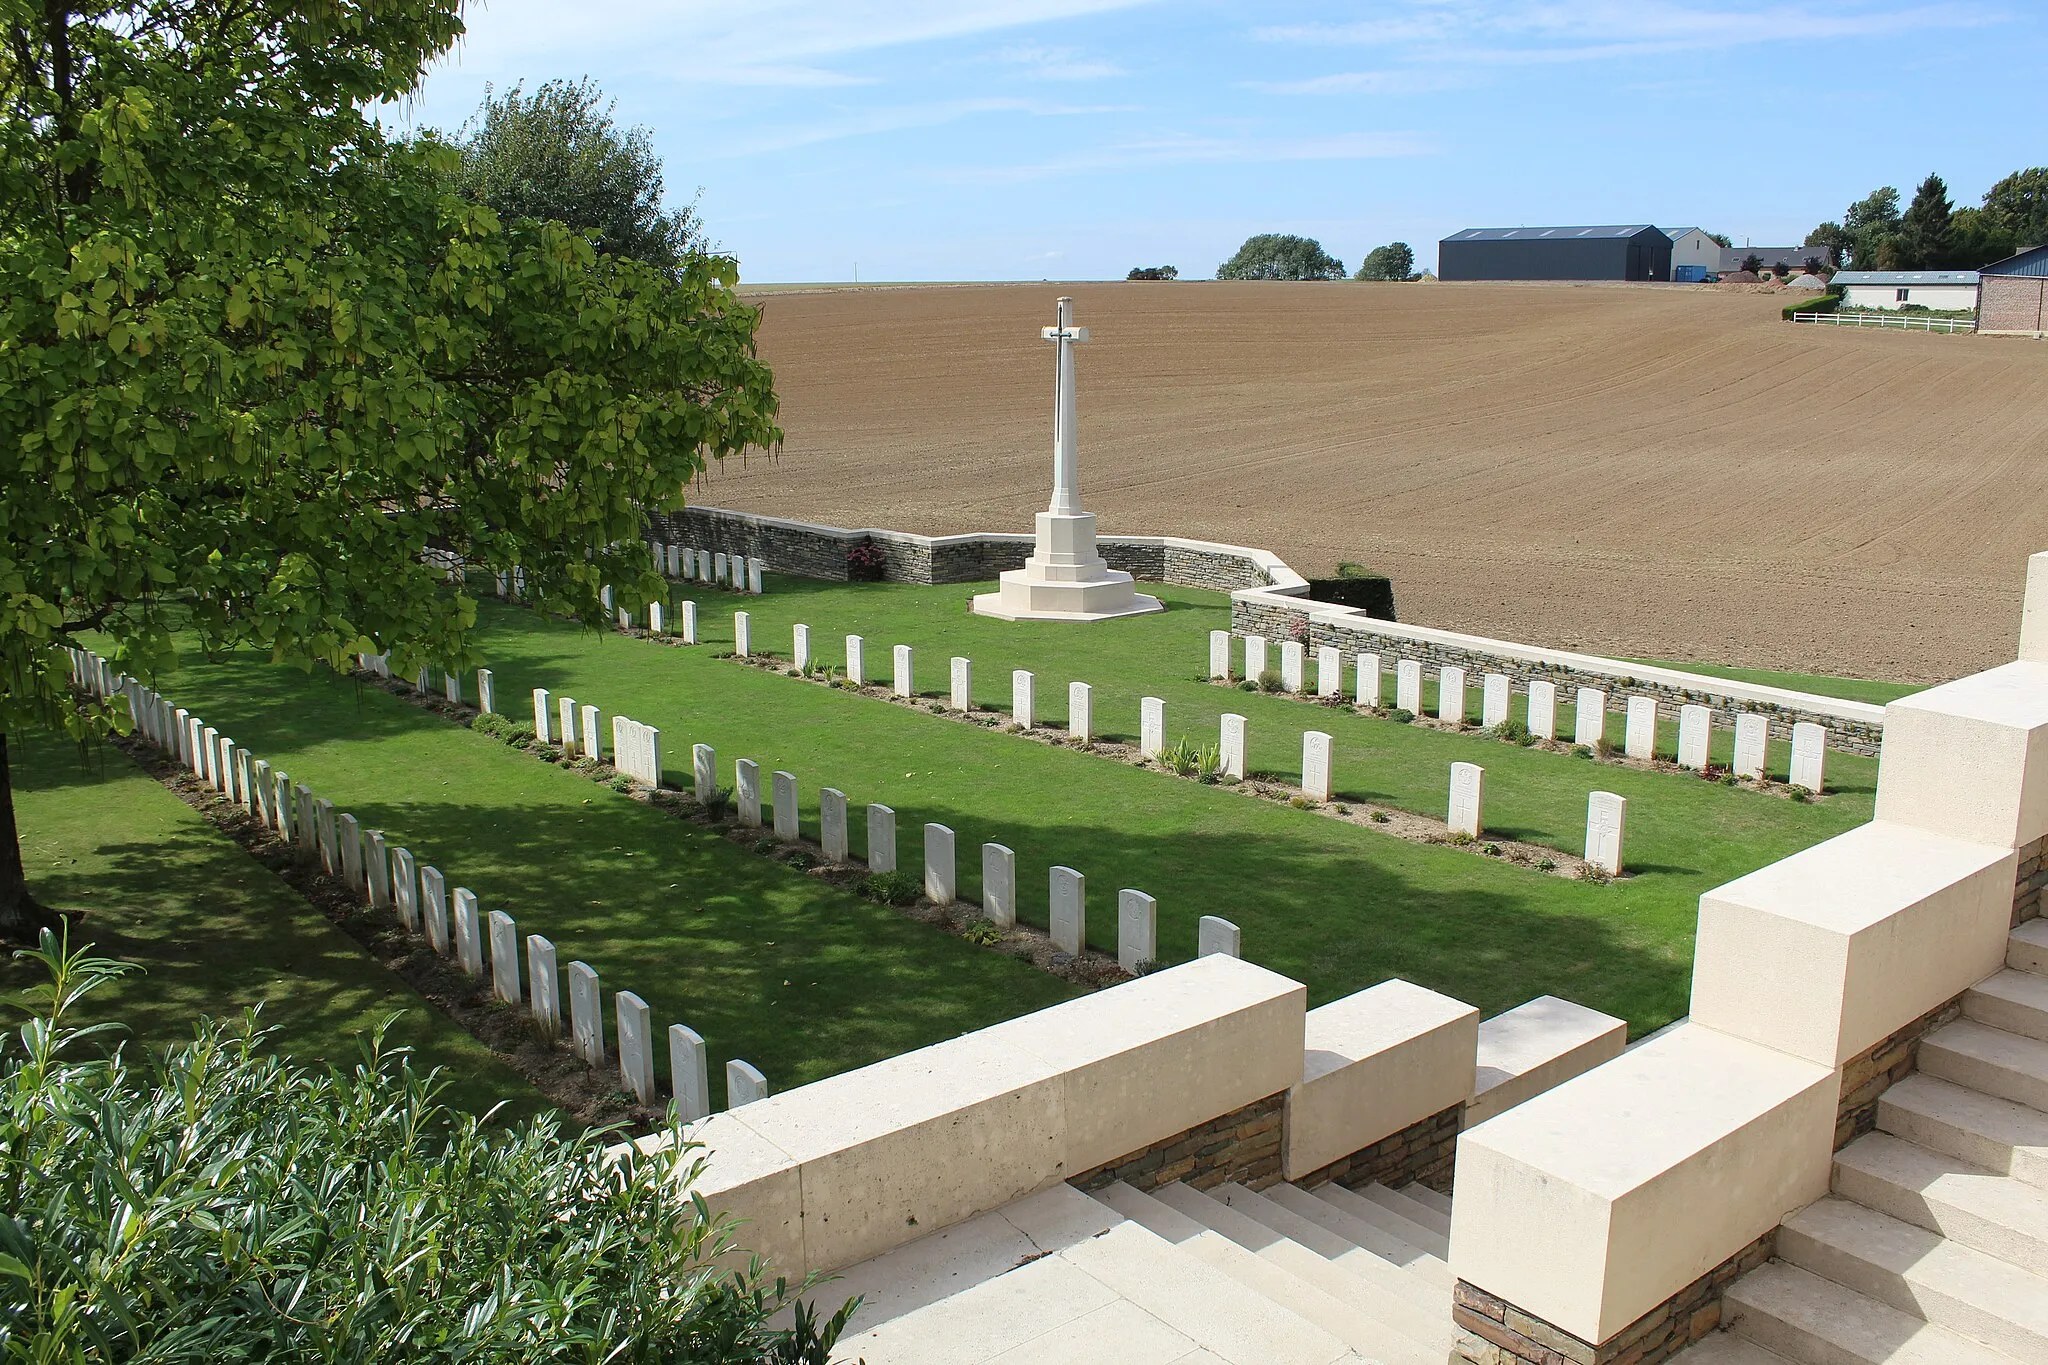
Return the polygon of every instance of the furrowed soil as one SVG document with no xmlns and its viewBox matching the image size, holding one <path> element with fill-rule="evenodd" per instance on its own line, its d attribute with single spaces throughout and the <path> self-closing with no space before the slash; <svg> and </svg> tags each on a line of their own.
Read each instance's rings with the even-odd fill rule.
<svg viewBox="0 0 2048 1365">
<path fill-rule="evenodd" d="M 730 461 L 691 493 L 696 502 L 835 524 L 926 532 L 1027 531 L 1049 496 L 1052 348 L 1037 337 L 1064 292 L 1093 338 L 1080 352 L 1081 489 L 1104 534 L 1167 534 L 1267 547 L 1310 576 L 1350 559 L 1392 575 L 1403 620 L 1598 652 L 1918 681 L 1940 680 L 2012 658 L 2027 554 L 2048 547 L 2048 345 L 2019 340 L 1838 329 L 1781 322 L 1786 295 L 1697 287 L 1186 283 L 790 289 L 765 294 L 761 349 L 776 371 L 787 442 L 778 457 Z"/>
</svg>

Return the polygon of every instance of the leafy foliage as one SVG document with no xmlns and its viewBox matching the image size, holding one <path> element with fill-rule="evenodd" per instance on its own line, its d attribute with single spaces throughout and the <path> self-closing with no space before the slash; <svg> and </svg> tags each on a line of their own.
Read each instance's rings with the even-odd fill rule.
<svg viewBox="0 0 2048 1365">
<path fill-rule="evenodd" d="M 700 1166 L 682 1141 L 607 1149 L 605 1130 L 566 1135 L 553 1115 L 508 1132 L 439 1104 L 438 1082 L 372 1037 L 352 1071 L 296 1069 L 270 1053 L 254 1019 L 199 1022 L 191 1042 L 140 1062 L 90 1046 L 114 1026 L 75 1027 L 78 1002 L 126 968 L 61 947 L 47 932 L 32 957 L 50 974 L 49 999 L 0 1055 L 0 1311 L 0 1355 L 11 1360 L 214 1362 L 233 1360 L 403 1361 L 643 1361 L 823 1365 L 854 1304 L 822 1323 L 800 1303 L 791 1330 L 771 1330 L 767 1320 L 807 1287 L 770 1282 L 757 1262 L 732 1272 L 712 1263 L 731 1252 L 731 1227 L 686 1192 Z"/>
<path fill-rule="evenodd" d="M 1356 276 L 1359 280 L 1402 281 L 1410 279 L 1414 273 L 1414 252 L 1407 243 L 1397 241 L 1374 249 L 1367 254 Z"/>
<path fill-rule="evenodd" d="M 1911 203 L 1900 219 L 1898 238 L 1898 252 L 1903 268 L 1922 268 L 1946 263 L 1951 242 L 1951 223 L 1953 212 L 1945 183 L 1938 175 L 1930 174 L 1918 188 Z"/>
<path fill-rule="evenodd" d="M 1258 234 L 1247 239 L 1230 259 L 1217 269 L 1217 278 L 1221 280 L 1317 280 L 1342 279 L 1345 273 L 1342 261 L 1328 255 L 1315 239 L 1283 234 Z"/>
<path fill-rule="evenodd" d="M 1126 276 L 1127 281 L 1163 282 L 1177 280 L 1178 272 L 1176 267 L 1168 265 L 1153 267 L 1134 267 Z"/>
</svg>

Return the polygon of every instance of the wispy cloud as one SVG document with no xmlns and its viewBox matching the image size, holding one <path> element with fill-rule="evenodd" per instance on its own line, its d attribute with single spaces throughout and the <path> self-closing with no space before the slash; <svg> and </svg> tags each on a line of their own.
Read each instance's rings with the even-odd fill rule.
<svg viewBox="0 0 2048 1365">
<path fill-rule="evenodd" d="M 1429 93 L 1462 87 L 1471 83 L 1469 75 L 1458 71 L 1420 67 L 1409 67 L 1335 73 L 1292 81 L 1263 81 L 1245 82 L 1246 88 L 1282 95 L 1336 95 L 1340 94 L 1405 95 Z"/>
<path fill-rule="evenodd" d="M 1128 75 L 1125 68 L 1114 63 L 1088 57 L 1077 49 L 1066 47 L 1049 47 L 1037 44 L 1024 44 L 1005 47 L 993 54 L 993 60 L 1031 79 L 1047 81 L 1092 81 Z"/>
<path fill-rule="evenodd" d="M 1127 140 L 1036 163 L 958 168 L 938 172 L 934 178 L 947 183 L 989 185 L 1021 183 L 1045 178 L 1174 165 L 1364 160 L 1431 155 L 1438 150 L 1433 138 L 1411 132 L 1360 132 L 1305 138 L 1225 137 L 1173 134 Z"/>
<path fill-rule="evenodd" d="M 769 131 L 728 144 L 717 154 L 724 158 L 751 157 L 845 139 L 944 125 L 975 116 L 1014 114 L 1036 117 L 1067 117 L 1130 112 L 1131 106 L 1072 104 L 1014 98 L 992 97 L 850 110 L 813 122 Z"/>
</svg>

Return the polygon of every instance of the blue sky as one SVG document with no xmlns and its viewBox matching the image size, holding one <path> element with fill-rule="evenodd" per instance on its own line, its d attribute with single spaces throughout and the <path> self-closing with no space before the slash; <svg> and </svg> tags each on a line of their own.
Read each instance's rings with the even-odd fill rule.
<svg viewBox="0 0 2048 1365">
<path fill-rule="evenodd" d="M 1639 222 L 1703 226 L 1764 245 L 1791 241 L 1880 183 L 1910 188 L 1937 170 L 1963 205 L 2012 169 L 2048 162 L 2047 7 L 2039 0 L 1856 0 L 1798 5 L 1602 1 L 1388 0 L 1362 4 L 1009 0 L 491 0 L 469 7 L 470 36 L 430 77 L 404 117 L 420 125 L 455 126 L 475 108 L 486 85 L 590 75 L 618 100 L 618 118 L 652 128 L 673 196 L 697 193 L 709 234 L 755 280 L 869 280 L 1120 278 L 1131 265 L 1175 264 L 1185 277 L 1206 277 L 1253 231 L 1304 232 L 1353 267 L 1373 245 L 1401 238 L 1429 265 L 1439 237 L 1465 226 Z"/>
</svg>

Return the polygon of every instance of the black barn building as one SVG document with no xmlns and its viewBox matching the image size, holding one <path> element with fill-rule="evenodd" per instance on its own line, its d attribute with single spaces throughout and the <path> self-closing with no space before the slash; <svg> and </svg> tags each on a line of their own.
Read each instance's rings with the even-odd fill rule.
<svg viewBox="0 0 2048 1365">
<path fill-rule="evenodd" d="M 1673 243 L 1666 233 L 1652 225 L 1486 228 L 1464 230 L 1439 241 L 1438 275 L 1441 280 L 1575 280 L 1670 281 Z"/>
</svg>

